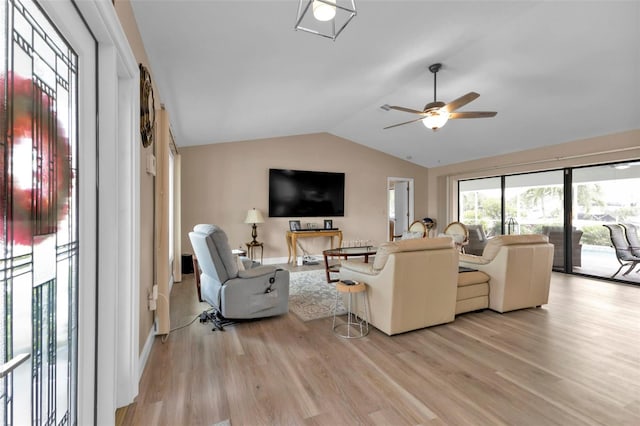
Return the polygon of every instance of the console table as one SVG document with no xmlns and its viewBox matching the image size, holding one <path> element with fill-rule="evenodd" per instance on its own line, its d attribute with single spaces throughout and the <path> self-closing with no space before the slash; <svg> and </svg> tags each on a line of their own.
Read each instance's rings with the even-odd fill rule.
<svg viewBox="0 0 640 426">
<path fill-rule="evenodd" d="M 319 230 L 297 231 L 287 231 L 286 236 L 288 251 L 288 262 L 295 262 L 297 258 L 297 239 L 300 238 L 327 237 L 331 237 L 331 248 L 334 248 L 334 237 L 338 237 L 338 242 L 337 247 L 340 247 L 342 243 L 342 230 L 329 230 L 317 229 Z"/>
</svg>

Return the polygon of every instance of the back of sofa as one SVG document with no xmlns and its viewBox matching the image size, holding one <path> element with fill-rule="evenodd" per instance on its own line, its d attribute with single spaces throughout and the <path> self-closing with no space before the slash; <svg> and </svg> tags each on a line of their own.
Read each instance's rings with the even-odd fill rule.
<svg viewBox="0 0 640 426">
<path fill-rule="evenodd" d="M 410 239 L 382 243 L 378 248 L 373 265 L 373 269 L 377 271 L 383 269 L 389 257 L 393 253 L 445 249 L 455 247 L 452 239 L 448 237 L 441 237 L 439 238 L 432 238 Z"/>
<path fill-rule="evenodd" d="M 377 328 L 390 335 L 453 321 L 455 316 L 455 306 L 457 287 L 458 263 L 458 252 L 450 238 L 436 238 L 432 239 L 399 241 L 382 249 L 388 252 L 383 266 L 375 276 L 357 278 L 369 283 L 368 292 L 371 309 L 371 323 Z M 378 253 L 375 261 L 380 261 Z"/>
<path fill-rule="evenodd" d="M 490 309 L 501 312 L 543 305 L 547 303 L 548 299 L 554 248 L 545 235 L 520 235 L 500 236 L 490 240 L 485 249 L 480 263 L 470 263 L 465 255 L 461 260 L 460 265 L 480 270 L 490 275 Z"/>
</svg>

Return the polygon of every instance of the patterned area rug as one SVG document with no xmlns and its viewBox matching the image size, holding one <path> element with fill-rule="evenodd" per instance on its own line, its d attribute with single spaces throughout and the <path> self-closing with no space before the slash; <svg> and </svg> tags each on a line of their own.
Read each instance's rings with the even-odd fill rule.
<svg viewBox="0 0 640 426">
<path fill-rule="evenodd" d="M 335 283 L 326 283 L 326 276 L 324 270 L 314 270 L 312 271 L 291 272 L 290 277 L 289 300 L 289 309 L 295 313 L 302 321 L 308 321 L 326 317 L 333 315 L 336 295 Z M 339 296 L 337 314 L 340 315 L 346 314 L 346 309 Z"/>
</svg>

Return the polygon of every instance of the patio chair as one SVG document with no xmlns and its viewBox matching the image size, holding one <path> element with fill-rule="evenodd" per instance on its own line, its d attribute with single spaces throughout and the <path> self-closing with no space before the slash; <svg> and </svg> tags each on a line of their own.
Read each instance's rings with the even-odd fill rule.
<svg viewBox="0 0 640 426">
<path fill-rule="evenodd" d="M 620 224 L 603 224 L 609 230 L 611 242 L 615 250 L 617 259 L 620 264 L 620 266 L 616 272 L 611 276 L 611 278 L 615 277 L 624 267 L 629 266 L 629 268 L 623 273 L 623 277 L 629 274 L 640 262 L 640 257 L 636 256 L 633 254 L 631 245 L 627 239 L 624 227 Z"/>
<path fill-rule="evenodd" d="M 637 257 L 640 257 L 640 238 L 638 235 L 638 228 L 635 224 L 627 223 L 621 225 L 625 228 L 627 240 L 629 243 L 631 251 L 631 254 Z"/>
</svg>

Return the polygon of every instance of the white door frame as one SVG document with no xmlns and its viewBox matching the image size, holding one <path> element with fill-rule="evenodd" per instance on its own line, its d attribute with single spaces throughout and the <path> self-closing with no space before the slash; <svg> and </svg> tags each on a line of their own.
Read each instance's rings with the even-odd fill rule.
<svg viewBox="0 0 640 426">
<path fill-rule="evenodd" d="M 80 141 L 95 140 L 97 134 L 98 143 L 79 143 L 79 158 L 82 176 L 79 187 L 80 231 L 80 279 L 84 286 L 79 289 L 78 334 L 78 424 L 115 424 L 115 407 L 131 403 L 138 392 L 139 320 L 139 158 L 140 154 L 138 130 L 138 70 L 135 58 L 110 0 L 66 1 L 40 1 L 42 8 L 68 40 L 74 40 L 74 23 L 68 18 L 79 11 L 93 35 L 97 47 L 98 63 L 90 63 L 82 51 L 78 52 L 82 73 L 92 70 L 97 77 L 98 109 L 99 127 L 90 129 L 83 125 L 83 117 L 96 113 L 92 108 L 80 109 L 79 127 L 88 133 Z M 95 87 L 81 87 L 81 90 L 95 90 Z"/>
<path fill-rule="evenodd" d="M 399 182 L 408 182 L 409 192 L 408 196 L 409 198 L 409 212 L 408 225 L 411 224 L 414 219 L 414 178 L 391 177 L 387 177 L 386 195 L 387 199 L 387 204 L 386 208 L 387 212 L 387 217 L 385 225 L 385 235 L 388 235 L 389 223 L 390 218 L 388 209 L 390 202 L 389 189 L 392 185 L 392 183 Z"/>
</svg>

